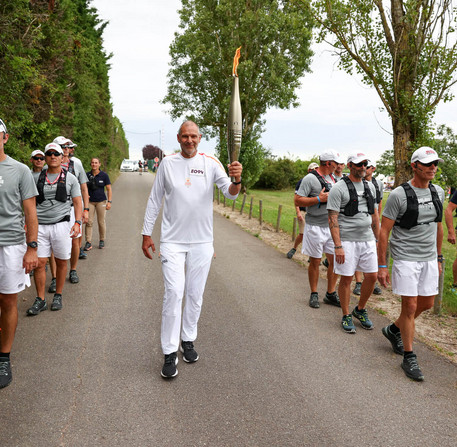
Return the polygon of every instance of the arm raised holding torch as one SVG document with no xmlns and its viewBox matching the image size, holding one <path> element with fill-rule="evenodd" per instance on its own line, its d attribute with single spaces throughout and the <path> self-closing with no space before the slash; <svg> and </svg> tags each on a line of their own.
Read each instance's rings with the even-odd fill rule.
<svg viewBox="0 0 457 447">
<path fill-rule="evenodd" d="M 232 88 L 232 93 L 230 103 L 228 118 L 228 123 L 227 144 L 229 160 L 230 164 L 238 160 L 242 138 L 242 115 L 239 91 L 239 79 L 237 73 L 237 69 L 239 62 L 241 46 L 236 51 L 233 64 L 233 70 L 232 75 L 233 79 Z M 236 185 L 240 180 L 232 176 L 231 179 Z"/>
</svg>

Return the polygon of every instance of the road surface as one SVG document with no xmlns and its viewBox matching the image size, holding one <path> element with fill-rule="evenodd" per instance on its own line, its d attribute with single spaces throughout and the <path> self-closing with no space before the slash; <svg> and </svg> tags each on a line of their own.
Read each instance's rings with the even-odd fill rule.
<svg viewBox="0 0 457 447">
<path fill-rule="evenodd" d="M 457 446 L 457 368 L 420 343 L 415 344 L 419 362 L 426 378 L 424 383 L 416 383 L 407 379 L 400 367 L 401 357 L 395 355 L 379 330 L 388 322 L 383 316 L 372 313 L 376 330 L 366 332 L 359 327 L 356 335 L 344 334 L 340 328 L 341 310 L 324 304 L 317 310 L 307 307 L 309 292 L 303 268 L 219 215 L 215 215 L 215 259 L 209 276 L 196 346 L 201 359 L 195 364 L 185 364 L 180 357 L 178 378 L 164 381 L 159 373 L 163 362 L 159 337 L 163 285 L 159 259 L 147 260 L 141 252 L 141 230 L 145 205 L 153 180 L 152 174 L 123 173 L 113 186 L 113 208 L 107 214 L 106 249 L 99 250 L 96 230 L 89 258 L 79 263 L 80 284 L 65 284 L 62 312 L 47 311 L 35 317 L 25 317 L 26 310 L 33 302 L 35 292 L 33 287 L 22 293 L 19 300 L 19 324 L 12 356 L 14 382 L 0 392 L 0 443 L 1 447 L 174 446 L 378 446 Z M 325 293 L 325 283 L 320 282 L 320 292 Z M 159 241 L 158 227 L 152 238 Z"/>
</svg>

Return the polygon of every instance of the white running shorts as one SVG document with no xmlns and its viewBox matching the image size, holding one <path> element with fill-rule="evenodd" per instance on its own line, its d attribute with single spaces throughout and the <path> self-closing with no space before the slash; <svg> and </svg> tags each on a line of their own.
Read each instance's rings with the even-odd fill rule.
<svg viewBox="0 0 457 447">
<path fill-rule="evenodd" d="M 314 225 L 306 224 L 304 234 L 303 232 L 302 253 L 307 255 L 313 258 L 322 258 L 323 253 L 330 254 L 334 255 L 334 244 L 331 235 L 329 227 L 322 227 Z"/>
<path fill-rule="evenodd" d="M 25 269 L 23 267 L 23 258 L 27 249 L 27 244 L 16 244 L 18 245 L 0 246 L 0 294 L 15 294 L 30 286 L 30 275 L 25 273 Z"/>
<path fill-rule="evenodd" d="M 51 256 L 52 251 L 57 259 L 66 260 L 71 258 L 72 240 L 70 237 L 70 231 L 71 227 L 69 222 L 61 222 L 51 225 L 38 225 L 38 258 L 46 258 Z"/>
<path fill-rule="evenodd" d="M 437 260 L 431 261 L 414 261 L 394 260 L 392 268 L 392 293 L 403 296 L 433 296 L 438 293 L 439 275 L 438 263 Z"/>
<path fill-rule="evenodd" d="M 372 241 L 342 241 L 342 244 L 345 256 L 345 261 L 343 264 L 339 264 L 334 260 L 334 273 L 344 276 L 352 276 L 357 270 L 366 273 L 374 273 L 378 272 L 377 252 L 376 247 L 376 243 L 373 239 Z"/>
</svg>

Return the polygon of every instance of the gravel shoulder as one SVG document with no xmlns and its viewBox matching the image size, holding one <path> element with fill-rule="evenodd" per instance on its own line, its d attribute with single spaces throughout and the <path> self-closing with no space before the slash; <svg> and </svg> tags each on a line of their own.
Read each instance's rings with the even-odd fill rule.
<svg viewBox="0 0 457 447">
<path fill-rule="evenodd" d="M 416 338 L 457 365 L 457 318 L 449 315 L 436 315 L 430 310 L 422 314 L 416 321 Z M 281 231 L 277 233 L 274 227 L 266 223 L 260 224 L 258 219 L 250 219 L 246 214 L 240 215 L 238 210 L 232 211 L 232 209 L 221 204 L 214 203 L 214 210 L 256 237 L 273 247 L 285 255 L 293 246 L 290 235 Z M 393 321 L 398 317 L 400 310 L 400 298 L 388 288 L 379 296 L 373 295 L 367 305 Z M 300 251 L 301 245 L 290 262 L 297 262 L 307 268 L 307 258 Z M 326 279 L 326 268 L 321 265 L 320 272 L 321 278 Z"/>
</svg>

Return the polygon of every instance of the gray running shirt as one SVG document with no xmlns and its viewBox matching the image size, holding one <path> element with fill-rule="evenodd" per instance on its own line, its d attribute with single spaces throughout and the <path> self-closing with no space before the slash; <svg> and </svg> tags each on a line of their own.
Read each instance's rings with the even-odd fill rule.
<svg viewBox="0 0 457 447">
<path fill-rule="evenodd" d="M 25 165 L 7 156 L 6 160 L 0 163 L 0 246 L 5 246 L 21 244 L 25 243 L 25 237 L 24 220 L 22 208 L 22 202 L 37 195 L 38 193 L 29 168 Z"/>
<path fill-rule="evenodd" d="M 357 193 L 358 199 L 358 208 L 359 212 L 353 216 L 347 216 L 343 214 L 343 210 L 350 198 L 348 187 L 345 181 L 339 181 L 330 191 L 328 199 L 327 210 L 339 211 L 338 220 L 341 240 L 348 241 L 369 241 L 375 239 L 372 229 L 372 217 L 368 212 L 367 200 L 363 197 L 364 191 L 363 182 L 359 182 L 353 183 Z M 376 195 L 375 187 L 371 182 L 367 182 L 374 199 Z M 374 207 L 377 208 L 376 202 Z"/>
<path fill-rule="evenodd" d="M 51 185 L 45 181 L 44 188 L 44 193 L 45 199 L 41 204 L 37 204 L 37 212 L 39 224 L 51 224 L 59 222 L 66 216 L 71 214 L 70 213 L 72 203 L 71 199 L 82 195 L 77 178 L 72 174 L 67 172 L 66 184 L 67 196 L 72 197 L 64 203 L 59 201 L 55 200 L 57 186 L 57 182 Z M 56 180 L 59 174 L 48 174 L 48 180 L 52 183 Z"/>
<path fill-rule="evenodd" d="M 390 246 L 392 258 L 396 260 L 415 261 L 429 261 L 437 259 L 437 223 L 433 222 L 436 217 L 436 211 L 432 201 L 431 194 L 429 188 L 416 188 L 409 183 L 417 196 L 419 204 L 419 208 L 418 225 L 408 230 L 395 225 L 393 227 L 390 242 Z M 386 201 L 383 212 L 383 216 L 395 221 L 403 216 L 407 207 L 407 201 L 406 194 L 403 187 L 399 186 L 392 191 Z M 444 191 L 440 186 L 434 184 L 442 204 L 444 201 Z"/>
<path fill-rule="evenodd" d="M 305 219 L 306 223 L 310 225 L 314 225 L 322 227 L 328 227 L 327 202 L 306 207 L 307 211 Z M 322 190 L 321 184 L 315 175 L 310 173 L 304 177 L 296 194 L 303 197 L 317 197 Z M 332 178 L 328 175 L 324 177 L 330 190 L 335 183 Z"/>
</svg>

